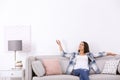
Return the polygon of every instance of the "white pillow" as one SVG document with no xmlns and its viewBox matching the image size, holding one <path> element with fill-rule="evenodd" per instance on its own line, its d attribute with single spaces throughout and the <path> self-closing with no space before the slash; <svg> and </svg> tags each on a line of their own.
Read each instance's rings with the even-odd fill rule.
<svg viewBox="0 0 120 80">
<path fill-rule="evenodd" d="M 106 60 L 102 73 L 107 74 L 116 74 L 118 65 L 120 60 L 108 60 L 107 62 Z"/>
<path fill-rule="evenodd" d="M 40 62 L 42 61 L 33 61 L 32 64 L 32 68 L 35 74 L 40 77 L 44 76 L 45 72 L 45 70 L 42 63 Z"/>
</svg>

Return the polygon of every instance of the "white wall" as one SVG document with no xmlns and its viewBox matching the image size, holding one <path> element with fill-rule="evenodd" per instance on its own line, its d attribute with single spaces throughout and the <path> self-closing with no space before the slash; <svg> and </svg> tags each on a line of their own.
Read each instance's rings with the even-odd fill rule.
<svg viewBox="0 0 120 80">
<path fill-rule="evenodd" d="M 56 38 L 61 40 L 66 51 L 70 52 L 75 51 L 76 51 L 81 40 L 82 42 L 83 40 L 88 42 L 90 46 L 90 50 L 93 52 L 104 51 L 112 51 L 118 53 L 119 53 L 120 44 L 120 40 L 119 36 L 120 32 L 119 33 L 120 27 L 119 29 L 120 23 L 120 4 L 119 6 L 120 2 L 119 0 L 0 0 L 0 59 L 3 60 L 3 57 L 6 63 L 6 66 L 9 65 L 11 66 L 12 60 L 10 59 L 14 56 L 9 54 L 10 58 L 9 58 L 7 52 L 5 55 L 4 46 L 4 28 L 5 26 L 26 25 L 31 25 L 31 39 L 32 49 L 30 53 L 27 54 L 30 55 L 55 55 L 59 54 L 58 48 L 55 42 Z M 5 65 L 2 61 L 0 61 L 0 65 Z M 0 69 L 3 69 L 3 66 L 0 66 Z"/>
</svg>

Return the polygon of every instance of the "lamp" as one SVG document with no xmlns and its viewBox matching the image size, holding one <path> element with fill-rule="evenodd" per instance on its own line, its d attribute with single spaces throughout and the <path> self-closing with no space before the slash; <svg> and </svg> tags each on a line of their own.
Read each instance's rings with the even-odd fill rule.
<svg viewBox="0 0 120 80">
<path fill-rule="evenodd" d="M 22 40 L 9 40 L 8 43 L 8 51 L 14 51 L 14 60 L 16 64 L 16 51 L 21 51 L 22 49 Z"/>
</svg>

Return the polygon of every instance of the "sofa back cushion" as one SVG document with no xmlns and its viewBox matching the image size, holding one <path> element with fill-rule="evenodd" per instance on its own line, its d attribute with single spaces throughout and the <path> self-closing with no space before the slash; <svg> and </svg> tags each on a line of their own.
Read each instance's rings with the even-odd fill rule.
<svg viewBox="0 0 120 80">
<path fill-rule="evenodd" d="M 103 71 L 104 65 L 106 60 L 102 59 L 96 59 L 96 63 L 101 73 L 102 69 Z M 90 74 L 95 74 L 95 73 L 91 68 L 90 70 Z"/>
<path fill-rule="evenodd" d="M 62 73 L 65 74 L 68 66 L 69 64 L 69 59 L 65 58 L 61 58 L 60 61 L 61 66 L 62 70 Z"/>
</svg>

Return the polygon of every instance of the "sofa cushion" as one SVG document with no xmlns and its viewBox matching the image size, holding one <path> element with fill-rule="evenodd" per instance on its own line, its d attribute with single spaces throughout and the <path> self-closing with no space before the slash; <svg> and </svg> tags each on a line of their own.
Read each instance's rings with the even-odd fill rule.
<svg viewBox="0 0 120 80">
<path fill-rule="evenodd" d="M 108 62 L 107 60 L 103 69 L 102 73 L 107 74 L 116 74 L 119 61 L 120 60 L 108 60 Z"/>
<path fill-rule="evenodd" d="M 115 75 L 103 74 L 93 74 L 89 76 L 90 78 L 90 80 L 120 80 L 120 75 Z"/>
<path fill-rule="evenodd" d="M 100 71 L 101 73 L 102 71 L 106 60 L 102 59 L 98 59 L 100 58 L 96 59 L 96 63 Z M 96 73 L 92 70 L 94 69 L 90 69 L 90 74 L 94 74 Z"/>
<path fill-rule="evenodd" d="M 65 74 L 68 66 L 69 64 L 69 59 L 65 58 L 67 59 L 63 58 L 60 60 L 60 64 L 62 69 L 62 73 Z"/>
<path fill-rule="evenodd" d="M 51 76 L 38 77 L 33 77 L 33 80 L 79 80 L 79 77 L 70 75 L 49 75 Z"/>
<path fill-rule="evenodd" d="M 46 75 L 57 75 L 60 74 L 58 75 L 62 74 L 62 71 L 60 63 L 58 59 L 52 58 L 54 59 L 42 59 L 44 67 L 46 71 Z"/>
<path fill-rule="evenodd" d="M 79 80 L 79 77 L 71 75 L 49 75 L 51 76 L 37 77 L 33 77 L 33 80 Z M 93 74 L 89 76 L 90 78 L 90 80 L 120 80 L 120 75 L 115 75 L 101 74 Z"/>
<path fill-rule="evenodd" d="M 98 60 L 96 60 L 96 63 L 100 71 L 101 73 L 103 69 L 105 64 L 106 60 L 102 59 Z"/>
<path fill-rule="evenodd" d="M 35 74 L 40 77 L 43 76 L 44 76 L 45 72 L 45 70 L 41 62 L 42 61 L 33 61 L 32 64 L 32 68 Z"/>
</svg>

